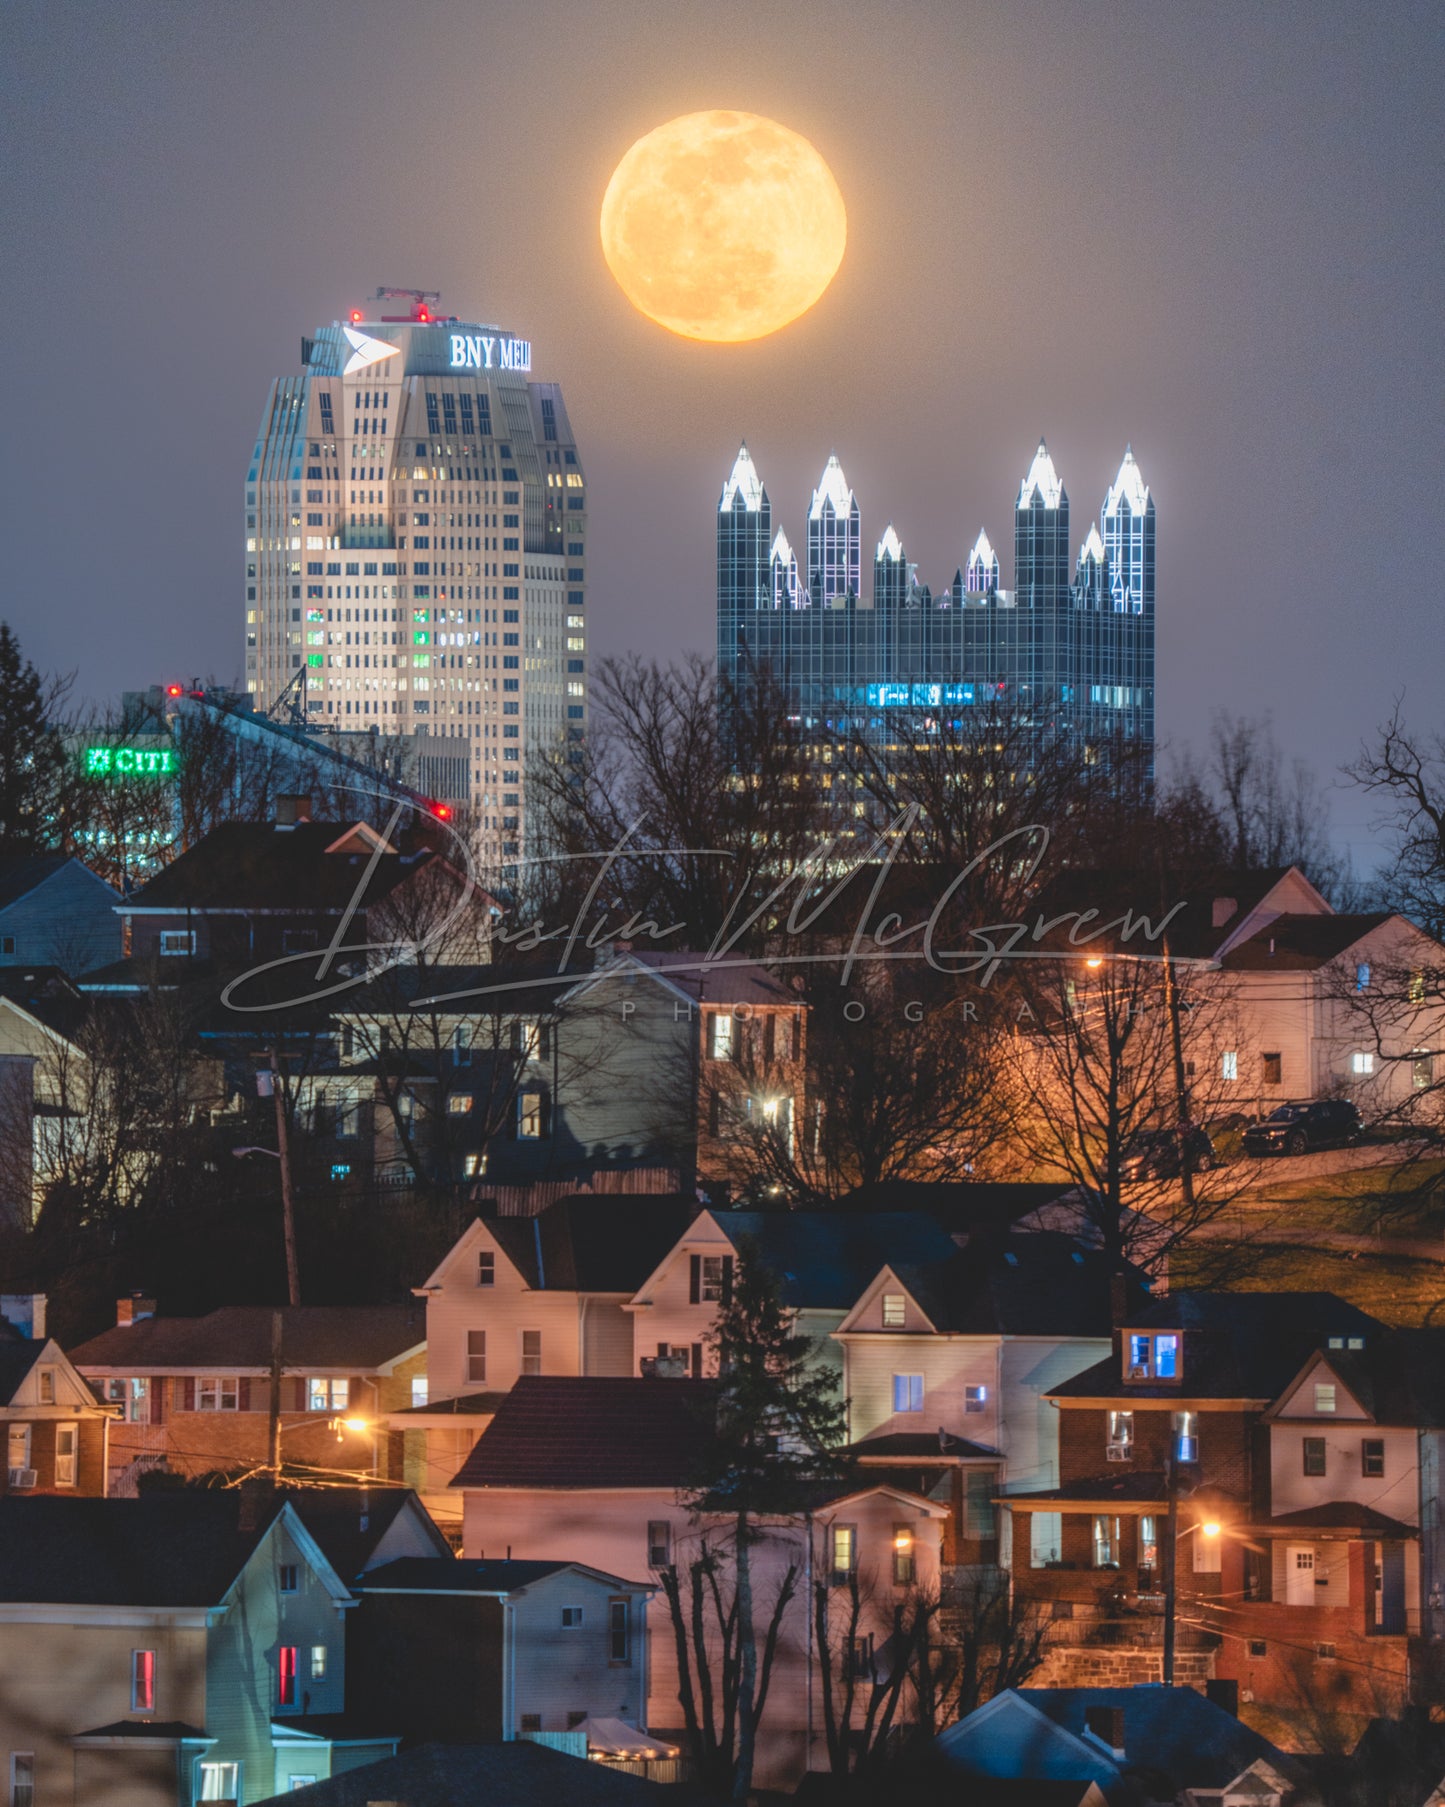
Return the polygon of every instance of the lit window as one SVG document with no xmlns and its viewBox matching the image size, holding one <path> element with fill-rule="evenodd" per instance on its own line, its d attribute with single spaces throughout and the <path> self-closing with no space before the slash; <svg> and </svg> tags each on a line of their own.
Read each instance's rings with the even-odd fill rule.
<svg viewBox="0 0 1445 1807">
<path fill-rule="evenodd" d="M 449 1116 L 461 1116 L 471 1114 L 474 1102 L 472 1094 L 453 1094 L 448 1097 L 447 1112 Z"/>
<path fill-rule="evenodd" d="M 1314 1411 L 1319 1414 L 1334 1414 L 1337 1407 L 1337 1389 L 1334 1383 L 1316 1383 L 1314 1387 Z"/>
<path fill-rule="evenodd" d="M 40 1405 L 54 1405 L 56 1401 L 56 1384 L 55 1369 L 47 1367 L 40 1369 L 38 1379 Z"/>
<path fill-rule="evenodd" d="M 985 1412 L 987 1407 L 987 1387 L 983 1385 L 965 1385 L 965 1414 L 980 1414 Z"/>
<path fill-rule="evenodd" d="M 1151 1345 L 1149 1335 L 1136 1333 L 1129 1336 L 1128 1374 L 1130 1379 L 1146 1379 L 1150 1377 L 1151 1369 Z"/>
<path fill-rule="evenodd" d="M 196 1411 L 233 1411 L 238 1409 L 238 1381 L 233 1377 L 199 1377 L 196 1382 L 195 1405 Z"/>
<path fill-rule="evenodd" d="M 240 1799 L 240 1779 L 241 1765 L 237 1762 L 201 1762 L 200 1767 L 200 1786 L 199 1801 L 204 1802 L 234 1802 Z"/>
<path fill-rule="evenodd" d="M 1408 1001 L 1413 1005 L 1423 1004 L 1425 1000 L 1425 979 L 1422 970 L 1411 973 L 1408 983 Z"/>
<path fill-rule="evenodd" d="M 195 953 L 195 932 L 191 930 L 162 930 L 159 937 L 159 951 L 162 956 L 189 956 Z"/>
<path fill-rule="evenodd" d="M 1238 1053 L 1235 1049 L 1222 1052 L 1221 1059 L 1221 1076 L 1224 1081 L 1235 1081 L 1238 1077 Z"/>
<path fill-rule="evenodd" d="M 10 1771 L 10 1807 L 35 1807 L 35 1759 L 33 1753 L 16 1752 L 11 1754 Z"/>
<path fill-rule="evenodd" d="M 485 1385 L 487 1376 L 486 1357 L 486 1330 L 469 1330 L 467 1334 L 467 1380 L 469 1384 Z"/>
<path fill-rule="evenodd" d="M 1369 988 L 1371 980 L 1371 968 L 1368 962 L 1357 963 L 1355 974 L 1355 987 L 1357 991 L 1363 991 Z"/>
<path fill-rule="evenodd" d="M 912 1527 L 906 1523 L 893 1527 L 893 1580 L 895 1585 L 911 1585 L 915 1578 L 915 1545 Z"/>
<path fill-rule="evenodd" d="M 1178 1337 L 1172 1333 L 1154 1337 L 1154 1372 L 1157 1379 L 1172 1379 L 1178 1377 Z"/>
<path fill-rule="evenodd" d="M 494 1251 L 481 1249 L 478 1254 L 477 1284 L 481 1287 L 490 1287 L 495 1284 L 496 1258 Z"/>
<path fill-rule="evenodd" d="M 700 1272 L 700 1302 L 726 1303 L 730 1288 L 732 1257 L 710 1255 L 701 1257 Z"/>
<path fill-rule="evenodd" d="M 427 1406 L 429 1398 L 429 1383 L 426 1377 L 414 1376 L 411 1381 L 411 1404 L 414 1408 Z"/>
<path fill-rule="evenodd" d="M 148 1713 L 155 1711 L 156 1693 L 156 1652 L 147 1648 L 132 1651 L 131 1662 L 131 1711 Z"/>
<path fill-rule="evenodd" d="M 1116 1457 L 1131 1455 L 1134 1436 L 1134 1415 L 1132 1411 L 1109 1411 L 1108 1416 L 1107 1450 Z"/>
<path fill-rule="evenodd" d="M 278 1654 L 278 1704 L 283 1707 L 297 1705 L 297 1647 L 282 1646 Z"/>
<path fill-rule="evenodd" d="M 1139 1522 L 1139 1562 L 1141 1568 L 1152 1570 L 1158 1566 L 1158 1542 L 1157 1521 L 1153 1515 L 1142 1515 Z"/>
<path fill-rule="evenodd" d="M 1119 1521 L 1117 1517 L 1100 1515 L 1093 1518 L 1093 1565 L 1096 1569 L 1117 1567 L 1119 1547 Z"/>
<path fill-rule="evenodd" d="M 630 1661 L 630 1602 L 626 1599 L 614 1599 L 609 1602 L 609 1663 L 624 1664 Z"/>
<path fill-rule="evenodd" d="M 882 1327 L 887 1328 L 903 1328 L 906 1320 L 905 1295 L 885 1293 L 882 1297 Z"/>
<path fill-rule="evenodd" d="M 921 1374 L 895 1374 L 893 1378 L 893 1409 L 895 1413 L 919 1413 L 923 1412 L 924 1378 Z"/>
<path fill-rule="evenodd" d="M 1306 1477 L 1323 1477 L 1326 1473 L 1327 1445 L 1324 1437 L 1307 1436 L 1302 1439 L 1302 1472 Z"/>
<path fill-rule="evenodd" d="M 523 1375 L 537 1376 L 542 1374 L 542 1334 L 540 1330 L 525 1330 L 521 1330 L 521 1360 L 520 1371 Z"/>
<path fill-rule="evenodd" d="M 834 1525 L 831 1531 L 832 1569 L 835 1582 L 844 1580 L 855 1572 L 857 1564 L 857 1530 L 854 1525 Z"/>
<path fill-rule="evenodd" d="M 1173 1414 L 1173 1426 L 1175 1434 L 1175 1454 L 1177 1462 L 1190 1464 L 1199 1462 L 1199 1421 L 1197 1412 L 1186 1411 Z"/>
<path fill-rule="evenodd" d="M 313 1681 L 324 1679 L 327 1673 L 328 1657 L 328 1651 L 325 1643 L 311 1646 L 310 1659 L 310 1676 Z"/>
<path fill-rule="evenodd" d="M 1368 1051 L 1355 1051 L 1352 1056 L 1352 1070 L 1355 1075 L 1367 1075 L 1373 1073 L 1373 1053 Z"/>
<path fill-rule="evenodd" d="M 349 1403 L 349 1380 L 344 1378 L 311 1377 L 308 1381 L 308 1410 L 314 1412 L 337 1412 L 346 1410 Z"/>
<path fill-rule="evenodd" d="M 708 1048 L 709 1058 L 719 1060 L 733 1059 L 735 1043 L 733 1016 L 724 1012 L 715 1012 L 710 1014 L 708 1021 Z"/>
<path fill-rule="evenodd" d="M 1416 1051 L 1411 1058 L 1411 1088 L 1417 1091 L 1429 1089 L 1433 1083 L 1433 1058 L 1428 1051 Z"/>
<path fill-rule="evenodd" d="M 519 1139 L 541 1139 L 545 1132 L 544 1095 L 539 1092 L 522 1092 L 517 1099 L 517 1135 Z"/>
</svg>

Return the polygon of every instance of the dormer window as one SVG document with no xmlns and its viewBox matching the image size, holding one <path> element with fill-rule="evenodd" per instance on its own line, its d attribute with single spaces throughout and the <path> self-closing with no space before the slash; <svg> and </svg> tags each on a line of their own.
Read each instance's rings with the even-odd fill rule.
<svg viewBox="0 0 1445 1807">
<path fill-rule="evenodd" d="M 1365 1346 L 1365 1339 L 1360 1336 L 1330 1336 L 1328 1340 L 1328 1349 L 1342 1351 L 1362 1351 Z"/>
<path fill-rule="evenodd" d="M 1180 1376 L 1180 1338 L 1178 1332 L 1160 1333 L 1128 1333 L 1125 1371 L 1127 1379 L 1139 1381 L 1156 1380 L 1177 1380 Z"/>
<path fill-rule="evenodd" d="M 1337 1407 L 1337 1386 L 1332 1383 L 1316 1383 L 1314 1387 L 1314 1409 L 1317 1414 L 1335 1414 Z"/>
<path fill-rule="evenodd" d="M 882 1296 L 881 1317 L 882 1327 L 901 1329 L 905 1324 L 905 1298 L 903 1294 L 885 1293 Z"/>
</svg>

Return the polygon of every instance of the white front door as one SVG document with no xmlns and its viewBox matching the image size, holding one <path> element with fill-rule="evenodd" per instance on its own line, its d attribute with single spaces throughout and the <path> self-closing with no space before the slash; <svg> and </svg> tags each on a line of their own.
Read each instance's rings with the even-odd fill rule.
<svg viewBox="0 0 1445 1807">
<path fill-rule="evenodd" d="M 1315 1550 L 1313 1545 L 1288 1544 L 1286 1548 L 1286 1604 L 1300 1606 L 1314 1606 L 1316 1597 Z"/>
<path fill-rule="evenodd" d="M 55 1433 L 55 1486 L 75 1487 L 77 1480 L 78 1446 L 78 1426 L 73 1424 L 58 1424 Z"/>
</svg>

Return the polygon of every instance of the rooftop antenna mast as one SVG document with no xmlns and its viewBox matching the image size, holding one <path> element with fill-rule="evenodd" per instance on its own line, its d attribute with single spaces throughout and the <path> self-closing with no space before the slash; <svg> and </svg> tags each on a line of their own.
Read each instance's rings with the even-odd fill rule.
<svg viewBox="0 0 1445 1807">
<path fill-rule="evenodd" d="M 402 300 L 411 302 L 411 313 L 401 316 L 380 316 L 384 322 L 407 322 L 430 323 L 441 317 L 439 312 L 441 296 L 440 291 L 426 291 L 400 288 L 378 287 L 375 298 L 379 301 Z"/>
</svg>

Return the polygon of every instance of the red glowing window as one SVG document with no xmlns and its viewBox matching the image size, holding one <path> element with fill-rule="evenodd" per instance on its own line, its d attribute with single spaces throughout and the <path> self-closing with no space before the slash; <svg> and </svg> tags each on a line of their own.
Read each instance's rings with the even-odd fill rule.
<svg viewBox="0 0 1445 1807">
<path fill-rule="evenodd" d="M 155 1676 L 156 1654 L 154 1650 L 140 1649 L 132 1652 L 131 1707 L 134 1712 L 153 1712 L 155 1708 Z"/>
<path fill-rule="evenodd" d="M 297 1661 L 298 1652 L 296 1647 L 281 1647 L 279 1653 L 278 1692 L 278 1701 L 281 1707 L 296 1705 Z"/>
</svg>

